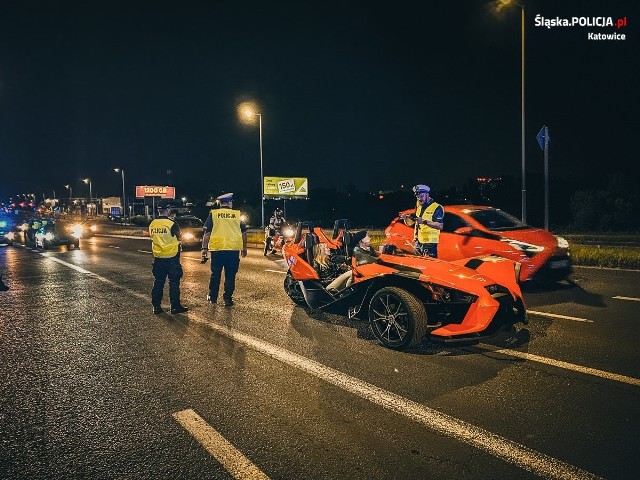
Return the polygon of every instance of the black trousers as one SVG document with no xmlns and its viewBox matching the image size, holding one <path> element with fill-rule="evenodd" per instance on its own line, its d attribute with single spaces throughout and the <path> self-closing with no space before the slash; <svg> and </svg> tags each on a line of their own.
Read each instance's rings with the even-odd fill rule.
<svg viewBox="0 0 640 480">
<path fill-rule="evenodd" d="M 240 252 L 236 250 L 221 250 L 219 251 L 211 251 L 211 272 L 209 286 L 209 293 L 212 299 L 217 299 L 218 295 L 222 271 L 224 270 L 225 279 L 224 286 L 223 299 L 230 302 L 235 289 L 235 278 L 239 268 L 240 258 Z"/>
<path fill-rule="evenodd" d="M 163 296 L 163 292 L 166 279 L 168 276 L 169 282 L 169 295 L 171 308 L 176 308 L 181 305 L 180 298 L 180 280 L 183 275 L 183 271 L 179 260 L 179 256 L 178 255 L 168 258 L 154 258 L 152 270 L 154 278 L 154 282 L 151 294 L 152 304 L 155 306 L 160 306 Z"/>
</svg>

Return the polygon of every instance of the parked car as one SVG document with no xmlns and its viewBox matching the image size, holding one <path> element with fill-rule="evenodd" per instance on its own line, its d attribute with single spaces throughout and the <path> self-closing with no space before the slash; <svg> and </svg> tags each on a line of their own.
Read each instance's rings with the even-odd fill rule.
<svg viewBox="0 0 640 480">
<path fill-rule="evenodd" d="M 200 248 L 204 232 L 204 222 L 197 217 L 190 215 L 175 217 L 174 220 L 180 227 L 182 234 L 181 241 L 183 248 L 196 247 Z"/>
<path fill-rule="evenodd" d="M 454 205 L 445 207 L 444 227 L 440 235 L 440 242 L 438 248 L 438 259 L 452 261 L 464 258 L 493 254 L 516 261 L 521 262 L 520 282 L 535 280 L 551 281 L 565 279 L 571 272 L 571 262 L 568 242 L 563 238 L 544 230 L 527 225 L 505 211 L 487 206 Z M 385 230 L 386 237 L 385 244 L 392 245 L 402 252 L 413 252 L 413 227 L 407 227 L 398 215 Z M 399 214 L 411 214 L 415 209 L 409 209 Z"/>
<path fill-rule="evenodd" d="M 76 248 L 79 248 L 80 244 L 80 239 L 81 233 L 78 233 L 77 229 L 74 230 L 74 225 L 63 222 L 57 221 L 52 223 L 50 222 L 40 228 L 35 234 L 35 244 L 36 248 L 40 248 L 47 249 L 53 246 L 65 245 L 70 249 L 72 245 Z"/>
<path fill-rule="evenodd" d="M 481 338 L 490 336 L 517 323 L 527 323 L 526 307 L 517 281 L 519 263 L 499 257 L 466 259 L 448 262 L 428 257 L 380 254 L 373 263 L 358 263 L 353 256 L 353 242 L 346 222 L 340 225 L 337 220 L 331 238 L 311 222 L 300 222 L 294 240 L 284 246 L 284 256 L 289 269 L 284 281 L 284 290 L 293 302 L 298 305 L 368 321 L 372 332 L 381 344 L 391 349 L 401 350 L 419 345 L 425 335 L 429 340 L 437 342 L 476 342 Z M 344 258 L 347 264 L 351 265 L 352 282 L 339 290 L 330 289 L 313 265 L 314 246 L 323 242 L 333 254 Z"/>
</svg>

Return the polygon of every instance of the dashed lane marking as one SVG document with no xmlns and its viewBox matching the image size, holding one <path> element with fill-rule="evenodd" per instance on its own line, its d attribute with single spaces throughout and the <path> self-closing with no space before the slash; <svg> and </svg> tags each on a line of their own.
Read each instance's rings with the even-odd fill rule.
<svg viewBox="0 0 640 480">
<path fill-rule="evenodd" d="M 152 252 L 150 251 L 141 250 L 137 250 L 138 252 L 143 253 L 152 254 Z"/>
<path fill-rule="evenodd" d="M 190 311 L 188 317 L 190 321 L 199 323 L 222 335 L 276 360 L 305 372 L 371 402 L 376 405 L 401 415 L 425 427 L 476 448 L 541 477 L 553 479 L 601 479 L 596 475 L 468 423 L 351 376 L 315 361 L 231 328 L 215 324 Z M 114 286 L 115 288 L 122 289 L 117 283 L 86 270 L 80 269 L 94 278 Z M 124 290 L 128 293 L 147 302 L 148 296 L 135 292 Z M 80 268 L 52 257 L 46 257 L 76 270 Z"/>
<path fill-rule="evenodd" d="M 171 414 L 217 461 L 236 479 L 249 480 L 267 480 L 269 478 L 218 432 L 203 419 L 192 408 Z"/>
<path fill-rule="evenodd" d="M 563 319 L 581 322 L 589 323 L 593 323 L 593 320 L 583 319 L 585 318 L 574 317 L 556 314 L 531 310 L 527 310 L 527 313 L 545 317 Z"/>
<path fill-rule="evenodd" d="M 109 245 L 107 246 L 110 248 L 120 249 L 120 248 L 119 246 Z"/>
<path fill-rule="evenodd" d="M 621 300 L 634 301 L 640 302 L 640 298 L 631 297 L 617 296 L 612 297 L 612 298 Z"/>
</svg>

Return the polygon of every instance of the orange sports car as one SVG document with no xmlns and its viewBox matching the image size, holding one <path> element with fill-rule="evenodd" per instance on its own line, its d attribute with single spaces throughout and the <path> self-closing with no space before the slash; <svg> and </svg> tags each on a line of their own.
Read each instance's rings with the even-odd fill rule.
<svg viewBox="0 0 640 480">
<path fill-rule="evenodd" d="M 371 263 L 358 264 L 353 256 L 353 246 L 346 221 L 336 221 L 333 233 L 330 237 L 311 222 L 299 222 L 294 241 L 284 246 L 284 256 L 289 268 L 284 283 L 285 292 L 296 304 L 337 314 L 367 320 L 376 338 L 386 347 L 399 350 L 418 345 L 426 335 L 430 340 L 443 342 L 476 341 L 520 322 L 527 323 L 526 309 L 517 279 L 520 263 L 492 255 L 450 262 L 412 255 L 378 254 Z M 332 279 L 322 278 L 313 265 L 314 246 L 323 242 L 334 256 L 338 257 L 351 267 L 351 281 L 338 291 L 328 287 Z"/>
<path fill-rule="evenodd" d="M 465 258 L 493 254 L 516 261 L 521 263 L 520 282 L 534 280 L 550 281 L 565 279 L 571 272 L 571 261 L 567 241 L 544 230 L 526 225 L 518 219 L 502 210 L 487 206 L 454 205 L 445 207 L 444 227 L 440 234 L 438 249 L 438 259 L 453 261 Z M 386 237 L 385 244 L 394 246 L 396 250 L 409 253 L 413 252 L 414 227 L 407 227 L 398 215 L 385 230 Z M 412 214 L 416 209 L 409 209 L 399 214 Z"/>
</svg>

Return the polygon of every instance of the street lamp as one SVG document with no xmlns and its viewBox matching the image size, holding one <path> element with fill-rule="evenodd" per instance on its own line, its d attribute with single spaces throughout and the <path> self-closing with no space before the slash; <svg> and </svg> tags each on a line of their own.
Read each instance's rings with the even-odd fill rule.
<svg viewBox="0 0 640 480">
<path fill-rule="evenodd" d="M 521 8 L 521 151 L 522 197 L 522 222 L 526 224 L 526 173 L 525 150 L 525 8 L 524 4 L 517 1 L 507 0 L 499 0 L 499 9 L 507 6 L 513 3 Z"/>
<path fill-rule="evenodd" d="M 84 182 L 84 183 L 89 185 L 89 202 L 93 201 L 92 200 L 92 184 L 91 179 L 87 178 L 81 180 Z M 87 207 L 89 210 L 89 204 L 88 202 Z"/>
<path fill-rule="evenodd" d="M 261 227 L 265 227 L 264 200 L 264 182 L 262 140 L 262 114 L 257 112 L 258 108 L 254 103 L 249 102 L 245 102 L 239 105 L 238 110 L 242 122 L 253 124 L 257 116 L 259 120 L 259 132 L 260 172 L 261 194 Z"/>
<path fill-rule="evenodd" d="M 69 201 L 70 199 L 69 206 L 69 211 L 71 214 L 72 210 L 73 201 L 72 198 L 73 198 L 72 191 L 72 186 L 69 184 L 65 185 L 65 186 L 69 191 Z"/>
<path fill-rule="evenodd" d="M 125 174 L 123 169 L 119 168 L 114 168 L 114 172 L 119 173 L 121 173 L 122 181 L 122 217 L 123 221 L 125 220 L 126 212 L 126 208 L 125 187 Z"/>
</svg>

